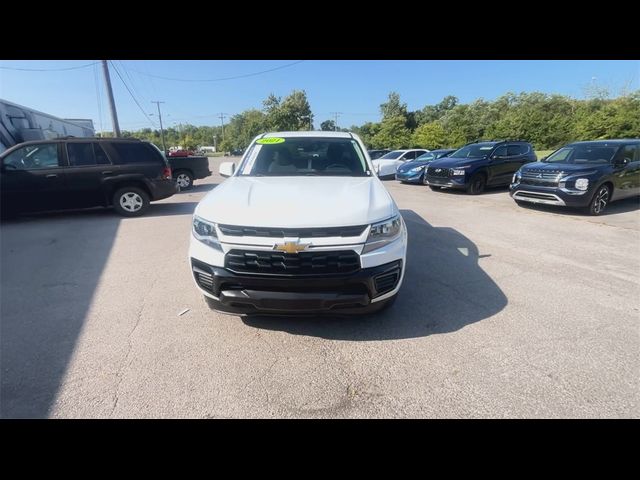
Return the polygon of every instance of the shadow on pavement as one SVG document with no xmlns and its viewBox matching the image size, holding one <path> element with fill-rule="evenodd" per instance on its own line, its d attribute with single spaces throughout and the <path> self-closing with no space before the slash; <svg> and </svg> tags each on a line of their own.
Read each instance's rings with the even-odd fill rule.
<svg viewBox="0 0 640 480">
<path fill-rule="evenodd" d="M 100 208 L 22 216 L 4 221 L 0 226 L 0 418 L 40 418 L 47 417 L 64 380 L 67 367 L 72 355 L 118 231 L 122 217 L 111 209 Z M 128 222 L 144 221 L 145 217 L 180 215 L 191 215 L 197 203 L 193 202 L 153 203 L 144 216 L 124 220 Z"/>
<path fill-rule="evenodd" d="M 125 219 L 117 213 L 112 208 L 96 207 L 96 208 L 72 210 L 55 211 L 21 215 L 10 218 L 3 218 L 1 224 L 4 225 L 34 221 L 40 222 L 49 219 L 70 220 L 76 218 L 81 219 L 106 218 Z M 140 217 L 132 217 L 135 218 L 140 218 L 160 216 L 181 215 L 192 214 L 198 202 L 166 202 L 164 203 L 151 203 L 148 210 Z"/>
<path fill-rule="evenodd" d="M 391 308 L 377 314 L 361 317 L 275 317 L 259 316 L 241 317 L 246 324 L 257 328 L 285 331 L 291 334 L 313 336 L 330 339 L 356 341 L 388 340 L 421 337 L 434 334 L 452 332 L 496 314 L 507 305 L 508 300 L 497 284 L 478 266 L 478 259 L 490 257 L 490 252 L 480 255 L 475 244 L 454 229 L 432 226 L 411 210 L 402 210 L 403 217 L 407 225 L 409 238 L 406 273 L 397 301 Z"/>
<path fill-rule="evenodd" d="M 0 235 L 1 264 L 0 317 L 0 418 L 41 418 L 47 416 L 63 380 L 68 363 L 72 355 L 86 316 L 119 227 L 120 217 L 105 209 L 96 211 L 70 212 L 20 218 L 2 224 Z"/>
</svg>

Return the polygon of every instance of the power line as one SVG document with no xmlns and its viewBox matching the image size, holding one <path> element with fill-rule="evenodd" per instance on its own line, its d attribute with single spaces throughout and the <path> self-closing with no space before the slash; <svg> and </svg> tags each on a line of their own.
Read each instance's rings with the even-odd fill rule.
<svg viewBox="0 0 640 480">
<path fill-rule="evenodd" d="M 133 91 L 142 101 L 143 102 L 147 103 L 144 95 L 142 95 L 136 86 L 136 84 L 133 79 L 123 61 L 118 61 L 124 72 L 125 76 L 126 76 Z"/>
<path fill-rule="evenodd" d="M 34 71 L 43 72 L 62 71 L 66 71 L 80 69 L 89 67 L 101 63 L 96 61 L 78 66 L 73 67 L 61 68 L 45 69 L 23 68 L 0 66 L 0 69 L 8 70 L 23 71 Z"/>
<path fill-rule="evenodd" d="M 109 62 L 114 69 L 120 79 L 131 96 L 134 101 L 141 111 L 153 126 L 156 127 L 156 126 L 155 122 L 153 122 L 146 112 L 141 106 L 131 91 L 121 75 L 115 66 L 113 62 L 109 61 Z"/>
<path fill-rule="evenodd" d="M 189 79 L 173 78 L 155 75 L 146 73 L 133 69 L 132 70 L 140 74 L 155 78 L 166 80 L 188 82 L 212 82 L 230 80 L 250 77 L 259 75 L 290 67 L 305 61 L 301 60 L 270 69 L 252 73 L 228 77 L 224 77 L 212 79 Z"/>
</svg>

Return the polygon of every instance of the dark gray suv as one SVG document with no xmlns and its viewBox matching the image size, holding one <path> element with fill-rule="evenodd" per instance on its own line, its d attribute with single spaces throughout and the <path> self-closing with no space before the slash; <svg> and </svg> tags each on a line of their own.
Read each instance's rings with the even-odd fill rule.
<svg viewBox="0 0 640 480">
<path fill-rule="evenodd" d="M 537 161 L 537 157 L 531 143 L 520 140 L 495 140 L 493 141 L 478 141 L 466 145 L 444 158 L 432 161 L 427 167 L 425 181 L 433 191 L 443 188 L 463 189 L 470 194 L 481 194 L 487 186 L 506 186 L 510 184 L 513 174 L 524 164 Z"/>
<path fill-rule="evenodd" d="M 1 208 L 4 215 L 21 213 L 102 206 L 112 207 L 122 216 L 138 216 L 143 214 L 149 206 L 149 202 L 170 197 L 179 190 L 165 156 L 152 144 L 135 139 L 65 138 L 25 142 L 8 149 L 0 155 L 0 178 Z"/>
</svg>

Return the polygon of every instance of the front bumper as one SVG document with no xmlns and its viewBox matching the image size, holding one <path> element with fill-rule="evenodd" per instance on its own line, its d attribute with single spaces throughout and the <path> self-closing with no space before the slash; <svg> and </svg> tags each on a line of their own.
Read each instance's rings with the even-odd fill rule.
<svg viewBox="0 0 640 480">
<path fill-rule="evenodd" d="M 284 276 L 245 274 L 236 274 L 224 268 L 213 266 L 191 257 L 192 275 L 197 286 L 209 299 L 210 306 L 222 312 L 236 314 L 272 314 L 276 315 L 332 313 L 343 314 L 360 314 L 373 312 L 383 307 L 387 298 L 400 288 L 404 271 L 403 261 L 399 260 L 374 267 L 361 269 L 353 274 L 325 276 Z"/>
<path fill-rule="evenodd" d="M 593 193 L 591 188 L 585 191 L 577 192 L 573 192 L 557 187 L 546 187 L 530 185 L 517 184 L 510 184 L 509 193 L 513 200 L 538 204 L 574 207 L 584 207 L 588 205 Z"/>
<path fill-rule="evenodd" d="M 465 176 L 447 177 L 438 177 L 427 175 L 426 178 L 428 186 L 433 186 L 449 188 L 460 189 L 466 189 Z"/>
<path fill-rule="evenodd" d="M 396 180 L 408 183 L 422 183 L 422 178 L 424 173 L 424 169 L 416 173 L 404 172 L 396 172 L 395 178 Z"/>
</svg>

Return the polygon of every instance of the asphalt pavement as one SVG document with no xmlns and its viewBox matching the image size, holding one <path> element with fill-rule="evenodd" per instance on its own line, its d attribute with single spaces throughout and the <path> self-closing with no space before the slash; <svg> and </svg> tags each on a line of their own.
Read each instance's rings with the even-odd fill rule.
<svg viewBox="0 0 640 480">
<path fill-rule="evenodd" d="M 194 189 L 153 204 L 144 217 L 123 219 L 110 209 L 35 215 L 0 224 L 0 415 L 4 418 L 280 418 L 285 417 L 502 418 L 639 418 L 640 414 L 640 204 L 637 198 L 611 205 L 608 215 L 593 218 L 576 211 L 545 207 L 521 208 L 500 188 L 476 197 L 454 192 L 433 192 L 425 186 L 384 182 L 402 211 L 409 230 L 408 270 L 398 300 L 391 309 L 375 316 L 359 318 L 243 318 L 211 312 L 192 282 L 187 256 L 191 215 L 198 201 L 224 179 L 216 175 L 196 182 Z M 218 159 L 211 161 L 216 173 Z"/>
</svg>

